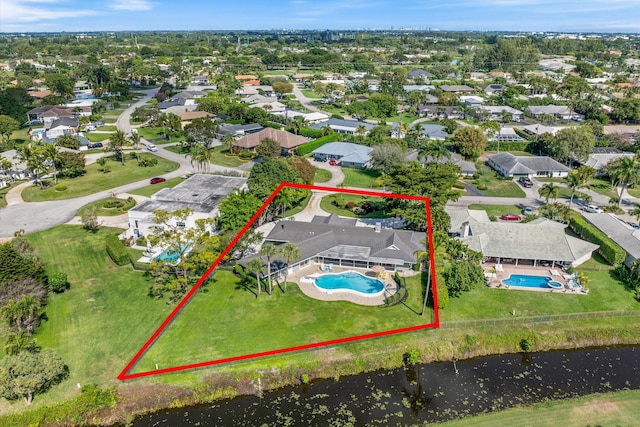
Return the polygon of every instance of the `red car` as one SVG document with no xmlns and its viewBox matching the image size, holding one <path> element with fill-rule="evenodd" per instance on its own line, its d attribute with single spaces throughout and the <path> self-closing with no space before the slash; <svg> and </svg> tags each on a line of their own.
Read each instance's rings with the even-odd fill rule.
<svg viewBox="0 0 640 427">
<path fill-rule="evenodd" d="M 150 180 L 151 185 L 152 184 L 156 184 L 161 183 L 166 181 L 166 179 L 162 177 L 155 177 Z"/>
<path fill-rule="evenodd" d="M 330 160 L 329 158 L 329 163 L 332 167 L 333 166 L 337 165 L 337 163 L 336 159 L 332 158 Z"/>
<path fill-rule="evenodd" d="M 510 221 L 520 221 L 521 219 L 521 217 L 520 216 L 515 214 L 507 213 L 508 214 L 503 214 L 500 218 L 501 220 Z"/>
</svg>

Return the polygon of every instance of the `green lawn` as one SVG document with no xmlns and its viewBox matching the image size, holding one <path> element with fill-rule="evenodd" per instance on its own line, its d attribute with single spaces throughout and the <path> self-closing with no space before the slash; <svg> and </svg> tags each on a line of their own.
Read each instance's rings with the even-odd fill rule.
<svg viewBox="0 0 640 427">
<path fill-rule="evenodd" d="M 84 133 L 84 136 L 91 142 L 102 142 L 108 139 L 110 139 L 109 138 L 111 134 L 107 133 Z"/>
<path fill-rule="evenodd" d="M 97 128 L 98 131 L 115 131 L 117 130 L 117 126 L 111 125 L 104 125 Z"/>
<path fill-rule="evenodd" d="M 628 188 L 627 191 L 631 196 L 636 198 L 640 198 L 640 185 L 638 185 L 633 188 Z"/>
<path fill-rule="evenodd" d="M 172 188 L 185 180 L 181 177 L 176 178 L 169 179 L 164 182 L 143 187 L 129 192 L 131 194 L 139 195 L 147 197 L 151 197 L 151 195 L 164 188 Z"/>
<path fill-rule="evenodd" d="M 240 166 L 249 160 L 242 160 L 237 156 L 229 154 L 229 150 L 224 146 L 217 146 L 210 149 L 211 159 L 211 163 L 214 164 L 227 167 L 236 167 Z M 180 145 L 166 147 L 166 149 L 175 153 L 180 154 L 186 155 L 186 153 Z"/>
<path fill-rule="evenodd" d="M 388 123 L 399 122 L 410 123 L 414 121 L 419 118 L 421 117 L 417 115 L 413 115 L 406 113 L 405 113 L 401 115 L 397 115 L 390 117 L 389 117 L 384 120 Z"/>
<path fill-rule="evenodd" d="M 87 165 L 85 175 L 75 178 L 62 178 L 57 181 L 67 185 L 67 191 L 57 192 L 52 186 L 44 190 L 37 186 L 30 186 L 22 191 L 22 196 L 25 201 L 61 200 L 84 196 L 137 181 L 143 179 L 152 177 L 176 170 L 179 166 L 178 164 L 150 154 L 146 154 L 143 156 L 152 156 L 158 159 L 158 165 L 150 167 L 140 167 L 135 160 L 128 159 L 123 167 L 120 162 L 109 158 L 108 164 L 111 168 L 111 172 L 105 173 L 101 172 L 98 164 Z"/>
<path fill-rule="evenodd" d="M 113 118 L 105 118 L 101 120 L 108 124 L 116 123 L 117 121 L 117 119 Z"/>
<path fill-rule="evenodd" d="M 525 197 L 524 191 L 515 183 L 510 179 L 503 179 L 499 177 L 497 173 L 484 164 L 477 164 L 478 172 L 478 179 L 465 178 L 465 181 L 473 185 L 488 196 L 499 197 L 506 197 L 521 198 Z"/>
<path fill-rule="evenodd" d="M 587 286 L 590 291 L 588 295 L 539 292 L 520 290 L 491 288 L 484 286 L 475 289 L 459 298 L 451 298 L 449 305 L 446 309 L 441 311 L 441 317 L 443 321 L 512 317 L 512 310 L 516 310 L 516 316 L 533 316 L 537 315 L 614 310 L 640 310 L 640 305 L 634 300 L 631 292 L 625 289 L 623 285 L 611 276 L 612 267 L 607 264 L 595 253 L 593 259 L 578 267 L 576 271 L 586 273 L 590 281 Z"/>
<path fill-rule="evenodd" d="M 381 175 L 378 171 L 371 169 L 360 169 L 348 168 L 346 167 L 341 169 L 345 175 L 345 178 L 342 185 L 346 187 L 371 188 L 377 187 L 375 182 Z"/>
<path fill-rule="evenodd" d="M 15 143 L 23 143 L 30 140 L 28 133 L 29 128 L 28 127 L 24 127 L 12 133 L 9 139 L 15 141 Z"/>
<path fill-rule="evenodd" d="M 7 186 L 1 189 L 0 190 L 0 208 L 3 207 L 7 206 L 6 197 L 6 195 L 13 185 L 7 185 Z"/>
<path fill-rule="evenodd" d="M 318 99 L 323 97 L 322 95 L 312 90 L 308 89 L 301 89 L 302 94 L 308 98 L 314 98 Z"/>
<path fill-rule="evenodd" d="M 370 200 L 368 201 L 378 202 L 382 200 L 380 197 L 372 197 L 338 193 L 332 195 L 326 196 L 321 199 L 320 206 L 323 210 L 330 213 L 334 213 L 340 216 L 355 218 L 386 218 L 390 216 L 381 211 L 372 212 L 365 215 L 359 216 L 350 210 L 344 208 L 345 204 L 349 202 L 353 202 L 357 205 L 359 202 Z M 335 200 L 338 204 L 338 207 L 332 204 Z"/>
<path fill-rule="evenodd" d="M 160 138 L 164 138 L 164 132 L 162 127 L 153 128 L 151 127 L 141 127 L 137 129 L 139 133 L 143 139 L 151 140 L 155 140 Z M 156 144 L 162 144 L 174 142 L 180 142 L 185 140 L 184 136 L 175 137 L 173 136 L 167 140 L 163 140 L 154 142 Z"/>
<path fill-rule="evenodd" d="M 425 319 L 414 312 L 421 309 L 420 292 L 413 291 L 414 297 L 407 302 L 407 306 L 402 305 L 386 308 L 362 306 L 342 301 L 318 301 L 305 296 L 295 284 L 289 283 L 286 295 L 277 287 L 271 297 L 264 292 L 258 300 L 253 293 L 245 289 L 240 280 L 230 272 L 222 270 L 217 272 L 204 291 L 197 293 L 135 367 L 134 371 L 139 372 L 155 369 L 156 362 L 161 368 L 276 349 L 402 327 L 424 323 Z M 419 279 L 415 277 L 410 286 L 420 286 Z"/>
<path fill-rule="evenodd" d="M 527 407 L 514 408 L 453 421 L 438 425 L 444 427 L 470 426 L 481 427 L 507 426 L 514 427 L 528 427 L 534 425 L 538 427 L 554 427 L 558 425 L 560 420 L 564 427 L 604 426 L 628 426 L 637 425 L 640 415 L 640 390 L 628 390 L 620 392 L 603 394 L 595 394 L 583 397 L 572 399 L 551 401 Z"/>
<path fill-rule="evenodd" d="M 113 200 L 113 198 L 106 198 L 88 204 L 82 207 L 77 211 L 76 215 L 81 216 L 88 212 L 95 210 L 95 214 L 98 216 L 117 216 L 126 213 L 130 209 L 136 205 L 135 199 L 132 204 L 125 199 L 118 198 L 117 200 L 121 201 L 123 205 L 122 207 L 118 207 L 110 208 L 104 206 L 106 202 Z"/>
<path fill-rule="evenodd" d="M 27 239 L 37 248 L 41 258 L 48 267 L 48 272 L 65 272 L 72 286 L 68 292 L 61 294 L 51 294 L 46 309 L 46 318 L 36 335 L 38 344 L 46 348 L 53 348 L 63 359 L 69 367 L 70 377 L 60 385 L 53 388 L 51 392 L 34 398 L 34 405 L 39 406 L 78 394 L 77 382 L 83 385 L 91 383 L 118 385 L 117 375 L 148 337 L 154 328 L 168 315 L 172 308 L 163 301 L 149 298 L 147 294 L 150 283 L 143 273 L 135 271 L 128 265 L 119 268 L 110 259 L 105 250 L 104 240 L 107 233 L 112 232 L 118 233 L 123 230 L 102 228 L 97 234 L 88 233 L 79 226 L 62 225 L 45 231 L 28 235 Z M 15 403 L 16 409 L 23 409 L 24 405 L 21 400 Z"/>
<path fill-rule="evenodd" d="M 501 205 L 479 204 L 473 204 L 468 206 L 468 209 L 475 210 L 486 210 L 489 217 L 493 216 L 498 217 L 504 214 L 510 213 L 517 214 L 521 214 L 522 209 L 514 205 Z"/>
<path fill-rule="evenodd" d="M 609 197 L 613 197 L 617 196 L 616 192 L 611 190 L 611 185 L 609 181 L 605 179 L 601 178 L 594 178 L 589 179 L 589 184 L 587 188 L 599 194 Z M 566 180 L 563 178 L 536 178 L 537 181 L 543 182 L 566 183 Z M 561 194 L 558 198 L 570 198 L 570 191 L 566 188 L 561 190 Z M 583 189 L 579 189 L 578 192 L 579 192 Z"/>
<path fill-rule="evenodd" d="M 328 182 L 332 177 L 332 175 L 330 171 L 324 169 L 318 168 L 316 168 L 316 171 L 314 181 L 316 183 L 321 183 Z"/>
</svg>

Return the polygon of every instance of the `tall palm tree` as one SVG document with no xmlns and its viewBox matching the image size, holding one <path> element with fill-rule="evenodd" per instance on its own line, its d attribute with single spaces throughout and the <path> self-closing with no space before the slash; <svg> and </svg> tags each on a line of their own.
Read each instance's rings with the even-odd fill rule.
<svg viewBox="0 0 640 427">
<path fill-rule="evenodd" d="M 626 157 L 619 159 L 613 161 L 615 162 L 612 166 L 607 165 L 607 171 L 613 182 L 620 187 L 618 202 L 618 206 L 620 206 L 624 192 L 630 185 L 640 184 L 640 156 L 636 155 L 634 158 Z"/>
<path fill-rule="evenodd" d="M 57 175 L 56 162 L 59 157 L 59 153 L 56 148 L 53 144 L 47 144 L 42 147 L 42 152 L 44 159 L 44 161 L 49 163 L 53 169 L 54 181 L 57 185 Z"/>
<path fill-rule="evenodd" d="M 256 298 L 259 298 L 261 291 L 260 275 L 264 272 L 264 266 L 265 268 L 264 262 L 259 256 L 250 260 L 247 264 L 247 268 L 255 274 L 257 281 L 257 291 Z"/>
<path fill-rule="evenodd" d="M 287 286 L 288 272 L 292 261 L 301 257 L 301 253 L 299 248 L 295 243 L 289 242 L 284 244 L 280 250 L 280 254 L 285 260 L 286 258 L 287 264 L 285 270 L 285 276 L 283 292 L 286 294 Z"/>
<path fill-rule="evenodd" d="M 360 124 L 362 125 L 358 125 L 355 131 L 355 133 L 359 138 L 361 140 L 365 137 L 363 136 L 367 133 L 367 129 L 364 125 Z"/>
<path fill-rule="evenodd" d="M 551 182 L 544 184 L 538 191 L 539 195 L 544 198 L 545 198 L 545 202 L 548 203 L 549 199 L 552 198 L 556 201 L 559 191 L 559 187 L 554 184 L 553 182 Z"/>
<path fill-rule="evenodd" d="M 235 141 L 235 138 L 233 134 L 232 133 L 228 133 L 223 136 L 222 141 L 228 149 L 230 153 L 231 152 L 232 146 Z"/>
<path fill-rule="evenodd" d="M 640 204 L 635 204 L 635 207 L 627 213 L 629 213 L 629 215 L 634 216 L 636 220 L 639 224 L 640 226 Z"/>
<path fill-rule="evenodd" d="M 140 138 L 141 140 L 140 134 L 136 131 L 137 132 L 132 132 L 129 138 L 129 141 L 132 145 L 136 153 L 136 157 L 139 162 L 139 156 L 138 147 L 140 143 Z"/>
<path fill-rule="evenodd" d="M 586 185 L 586 180 L 576 171 L 571 171 L 565 179 L 567 185 L 571 192 L 569 207 L 571 207 L 574 196 L 577 190 L 582 187 Z"/>
<path fill-rule="evenodd" d="M 269 295 L 272 295 L 272 288 L 271 265 L 271 259 L 278 254 L 278 250 L 273 243 L 266 243 L 261 246 L 259 253 L 265 256 L 267 261 L 268 287 L 268 291 Z"/>
<path fill-rule="evenodd" d="M 332 126 L 326 125 L 321 128 L 321 132 L 322 136 L 325 136 L 335 132 L 333 128 L 330 127 Z"/>
<path fill-rule="evenodd" d="M 124 167 L 125 163 L 124 147 L 128 142 L 124 132 L 118 129 L 110 136 L 109 141 L 108 147 L 109 151 L 113 151 L 116 157 L 120 157 L 121 162 Z"/>
<path fill-rule="evenodd" d="M 420 145 L 418 149 L 418 159 L 425 157 L 425 161 L 427 161 L 430 155 L 432 161 L 437 162 L 442 159 L 451 159 L 452 153 L 448 149 L 445 141 L 432 141 Z"/>
</svg>

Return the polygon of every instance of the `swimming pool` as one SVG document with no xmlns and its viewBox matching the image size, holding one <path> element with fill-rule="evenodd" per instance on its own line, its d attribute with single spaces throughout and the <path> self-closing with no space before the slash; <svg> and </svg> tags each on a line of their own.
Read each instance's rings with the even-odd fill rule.
<svg viewBox="0 0 640 427">
<path fill-rule="evenodd" d="M 171 248 L 167 248 L 155 258 L 158 261 L 174 261 L 172 262 L 178 261 L 180 257 L 180 253 L 177 251 Z M 189 252 L 189 245 L 185 243 L 182 247 L 183 249 L 187 248 L 186 249 L 185 253 Z"/>
<path fill-rule="evenodd" d="M 352 271 L 334 274 L 332 273 L 322 275 L 316 278 L 314 282 L 315 286 L 324 291 L 330 292 L 335 291 L 341 291 L 350 292 L 367 296 L 376 296 L 382 294 L 385 289 L 384 283 L 377 279 L 370 278 L 360 273 Z"/>
<path fill-rule="evenodd" d="M 511 287 L 520 287 L 544 289 L 562 289 L 562 284 L 552 281 L 552 278 L 547 276 L 525 275 L 515 274 L 511 274 L 507 279 L 503 280 L 503 283 Z"/>
</svg>

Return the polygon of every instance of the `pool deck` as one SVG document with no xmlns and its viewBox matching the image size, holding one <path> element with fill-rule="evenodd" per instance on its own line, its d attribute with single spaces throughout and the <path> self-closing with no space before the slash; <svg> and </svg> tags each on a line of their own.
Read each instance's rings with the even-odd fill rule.
<svg viewBox="0 0 640 427">
<path fill-rule="evenodd" d="M 571 288 L 568 283 L 573 276 L 566 272 L 559 266 L 552 267 L 548 266 L 515 265 L 511 264 L 500 264 L 503 271 L 497 271 L 491 274 L 491 270 L 495 268 L 496 262 L 486 262 L 482 267 L 488 282 L 488 286 L 492 288 L 518 290 L 524 290 L 537 292 L 560 293 L 587 295 L 589 290 L 575 289 Z M 503 280 L 509 278 L 511 274 L 531 275 L 551 277 L 552 281 L 562 284 L 562 289 L 553 289 L 518 287 L 506 285 Z"/>
<path fill-rule="evenodd" d="M 301 291 L 307 296 L 314 299 L 325 301 L 346 301 L 361 305 L 372 306 L 376 306 L 383 305 L 388 297 L 394 294 L 398 291 L 398 287 L 394 280 L 391 272 L 388 273 L 388 278 L 384 280 L 377 277 L 371 270 L 358 268 L 334 266 L 332 271 L 322 271 L 319 264 L 314 264 L 289 275 L 288 281 L 297 283 Z M 308 276 L 319 275 L 330 273 L 339 273 L 347 271 L 356 271 L 363 274 L 368 277 L 377 278 L 385 284 L 385 290 L 384 294 L 370 297 L 349 292 L 337 291 L 323 291 L 317 288 L 311 280 L 307 281 L 301 280 Z"/>
</svg>

